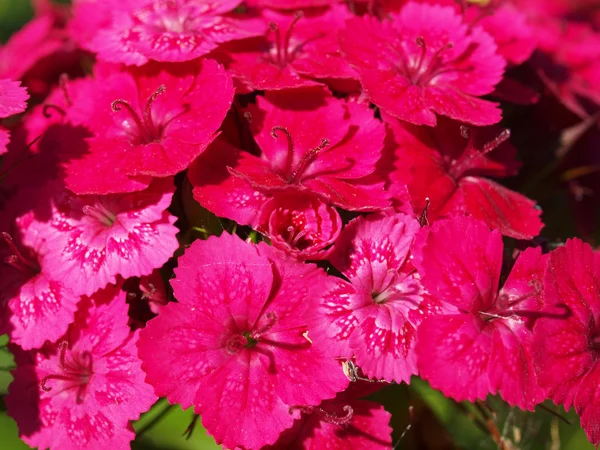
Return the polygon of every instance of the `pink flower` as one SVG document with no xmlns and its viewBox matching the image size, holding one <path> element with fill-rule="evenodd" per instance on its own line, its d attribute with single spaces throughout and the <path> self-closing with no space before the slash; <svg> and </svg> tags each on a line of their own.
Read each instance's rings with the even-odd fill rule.
<svg viewBox="0 0 600 450">
<path fill-rule="evenodd" d="M 107 26 L 101 21 L 94 37 L 85 45 L 103 60 L 141 66 L 151 60 L 166 62 L 178 62 L 189 61 L 205 55 L 224 42 L 261 35 L 265 32 L 262 22 L 241 20 L 234 15 L 225 15 L 240 5 L 241 0 L 213 0 L 200 2 L 192 0 L 109 0 L 111 7 L 110 24 Z"/>
<path fill-rule="evenodd" d="M 82 155 L 66 155 L 65 160 L 68 188 L 79 194 L 102 194 L 143 189 L 147 182 L 144 177 L 163 177 L 173 175 L 187 168 L 194 158 L 199 155 L 214 138 L 232 102 L 234 92 L 231 79 L 220 66 L 210 59 L 200 62 L 166 66 L 152 65 L 119 72 L 112 70 L 97 70 L 96 78 L 70 87 L 72 106 L 67 109 L 67 118 L 72 124 L 85 126 L 94 135 L 86 140 L 90 150 Z M 98 170 L 108 172 L 116 167 L 120 169 L 119 177 L 113 178 L 96 176 Z M 131 186 L 135 180 L 142 183 Z"/>
<path fill-rule="evenodd" d="M 337 362 L 324 356 L 323 351 L 307 340 L 304 314 L 309 307 L 309 298 L 320 295 L 328 276 L 314 266 L 293 261 L 265 244 L 256 246 L 245 243 L 237 237 L 225 233 L 219 238 L 211 237 L 206 241 L 195 241 L 179 259 L 175 278 L 171 282 L 178 303 L 169 303 L 160 314 L 143 329 L 138 347 L 148 382 L 154 386 L 156 393 L 185 408 L 194 405 L 195 412 L 201 415 L 203 425 L 218 443 L 230 448 L 238 446 L 252 450 L 275 442 L 282 431 L 292 426 L 294 420 L 289 408 L 296 405 L 314 406 L 345 388 L 348 383 Z"/>
<path fill-rule="evenodd" d="M 8 79 L 2 79 L 0 82 L 0 119 L 4 118 L 23 112 L 27 107 L 26 102 L 29 98 L 26 89 L 20 86 L 20 82 L 13 81 Z M 6 152 L 10 137 L 8 130 L 1 126 L 0 127 L 0 155 Z"/>
<path fill-rule="evenodd" d="M 591 442 L 597 446 L 600 442 L 600 398 L 597 387 L 600 380 L 600 365 L 598 361 L 598 345 L 600 333 L 600 325 L 598 321 L 600 310 L 600 255 L 587 244 L 577 239 L 573 239 L 550 254 L 549 263 L 544 276 L 546 310 L 551 311 L 564 304 L 572 312 L 568 318 L 544 317 L 537 321 L 534 329 L 533 348 L 539 383 L 548 390 L 548 395 L 555 403 L 564 405 L 567 410 L 573 406 L 581 418 L 581 424 Z"/>
<path fill-rule="evenodd" d="M 420 375 L 435 388 L 458 401 L 484 399 L 489 394 L 497 393 L 511 405 L 530 410 L 545 397 L 537 383 L 531 351 L 531 320 L 541 316 L 538 312 L 543 302 L 541 280 L 546 261 L 538 249 L 528 249 L 520 255 L 502 289 L 498 291 L 503 247 L 501 234 L 496 230 L 492 231 L 482 222 L 468 217 L 457 217 L 451 220 L 440 220 L 424 230 L 415 243 L 415 264 L 422 278 L 423 286 L 437 299 L 456 307 L 457 311 L 426 318 L 419 327 L 416 350 Z"/>
<path fill-rule="evenodd" d="M 384 409 L 382 405 L 371 401 L 358 399 L 374 392 L 373 386 L 364 386 L 370 383 L 354 383 L 345 391 L 338 394 L 334 399 L 325 401 L 317 407 L 299 407 L 295 409 L 302 414 L 291 429 L 284 431 L 277 443 L 272 446 L 268 446 L 263 450 L 292 450 L 351 449 L 389 450 L 392 444 L 391 435 L 391 428 L 388 424 L 392 415 Z"/>
<path fill-rule="evenodd" d="M 443 306 L 431 299 L 422 287 L 409 261 L 409 256 L 414 237 L 421 227 L 417 221 L 402 213 L 390 216 L 374 215 L 353 220 L 343 230 L 330 258 L 332 263 L 350 282 L 340 279 L 332 283 L 326 295 L 315 302 L 310 323 L 316 326 L 311 335 L 312 340 L 329 341 L 333 356 L 351 358 L 354 354 L 357 364 L 368 377 L 400 382 L 409 380 L 410 376 L 417 373 L 415 348 L 417 328 L 424 316 L 439 312 Z"/>
<path fill-rule="evenodd" d="M 179 246 L 175 236 L 178 230 L 173 224 L 177 219 L 166 210 L 170 204 L 174 190 L 172 179 L 156 179 L 147 190 L 130 194 L 113 194 L 102 196 L 76 196 L 60 186 L 48 188 L 51 193 L 50 206 L 36 210 L 37 216 L 32 222 L 33 226 L 40 227 L 40 235 L 46 239 L 48 264 L 52 266 L 52 274 L 76 294 L 90 295 L 110 283 L 116 283 L 117 274 L 125 278 L 150 274 L 154 269 L 163 265 Z"/>
<path fill-rule="evenodd" d="M 300 192 L 311 192 L 322 198 L 324 202 L 347 210 L 370 211 L 386 208 L 388 195 L 383 189 L 383 183 L 375 172 L 382 151 L 385 129 L 368 107 L 357 103 L 338 100 L 321 88 L 266 93 L 264 97 L 257 97 L 257 105 L 249 108 L 252 132 L 261 152 L 260 157 L 237 149 L 223 141 L 217 142 L 191 166 L 188 176 L 194 187 L 194 196 L 203 206 L 219 216 L 231 218 L 242 224 L 255 224 L 259 211 L 266 199 L 285 189 L 294 189 Z"/>
<path fill-rule="evenodd" d="M 332 6 L 336 4 L 338 0 L 249 0 L 247 4 L 260 8 L 267 8 L 285 10 L 297 10 L 303 8 L 315 8 L 325 6 Z"/>
<path fill-rule="evenodd" d="M 371 101 L 384 111 L 396 117 L 418 125 L 426 124 L 432 126 L 436 125 L 436 113 L 476 125 L 487 125 L 499 122 L 501 118 L 500 110 L 495 103 L 477 98 L 492 92 L 502 76 L 506 61 L 499 55 L 492 37 L 479 26 L 468 28 L 454 8 L 410 2 L 397 13 L 390 14 L 391 19 L 381 22 L 370 16 L 348 20 L 345 31 L 341 32 L 341 47 L 349 62 L 357 71 L 364 91 Z"/>
<path fill-rule="evenodd" d="M 138 334 L 132 334 L 127 326 L 127 306 L 125 302 L 125 293 L 114 287 L 110 287 L 85 300 L 74 323 L 61 343 L 37 352 L 26 353 L 15 347 L 17 365 L 6 401 L 9 415 L 17 422 L 21 438 L 32 447 L 66 450 L 76 449 L 127 448 L 135 435 L 128 421 L 138 419 L 141 413 L 147 411 L 156 399 L 151 387 L 143 381 L 145 376 L 141 369 L 136 347 Z"/>
<path fill-rule="evenodd" d="M 539 217 L 541 212 L 534 201 L 485 177 L 504 177 L 515 175 L 520 165 L 516 159 L 516 149 L 507 142 L 510 135 L 508 130 L 503 131 L 497 127 L 467 128 L 453 121 L 441 119 L 435 128 L 425 128 L 406 125 L 395 119 L 383 116 L 395 140 L 395 166 L 390 176 L 393 185 L 407 186 L 414 211 L 420 214 L 429 201 L 428 216 L 431 222 L 442 216 L 467 214 L 484 221 L 491 227 L 499 229 L 502 234 L 519 239 L 530 239 L 538 235 L 543 225 Z"/>
<path fill-rule="evenodd" d="M 344 27 L 345 20 L 352 16 L 345 6 L 333 5 L 328 10 L 308 10 L 304 13 L 284 14 L 268 10 L 262 12 L 263 17 L 270 27 L 264 38 L 238 42 L 223 48 L 223 59 L 228 70 L 246 86 L 256 90 L 275 90 L 311 86 L 319 84 L 311 79 L 328 79 L 332 78 L 351 79 L 356 78 L 356 74 L 342 57 L 337 40 L 337 32 Z"/>
<path fill-rule="evenodd" d="M 290 192 L 284 191 L 280 194 L 276 194 L 264 203 L 257 221 L 257 230 L 269 238 L 273 246 L 300 260 L 312 260 L 325 259 L 342 228 L 342 220 L 335 208 L 325 203 L 315 196 L 308 193 Z"/>
</svg>

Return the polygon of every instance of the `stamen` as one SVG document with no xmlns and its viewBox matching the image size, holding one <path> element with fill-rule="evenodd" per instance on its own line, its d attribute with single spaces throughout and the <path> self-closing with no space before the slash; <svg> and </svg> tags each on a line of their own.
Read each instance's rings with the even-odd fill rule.
<svg viewBox="0 0 600 450">
<path fill-rule="evenodd" d="M 279 137 L 277 131 L 281 131 L 285 135 L 287 139 L 288 150 L 286 162 L 286 174 L 290 173 L 292 169 L 293 160 L 294 156 L 294 146 L 293 139 L 290 132 L 286 127 L 280 126 L 274 126 L 271 130 L 271 135 L 276 141 Z"/>
<path fill-rule="evenodd" d="M 252 114 L 249 112 L 244 112 L 243 116 L 250 125 L 252 122 Z M 273 131 L 271 133 L 273 136 Z"/>
<path fill-rule="evenodd" d="M 493 313 L 483 311 L 479 311 L 480 315 L 489 317 L 488 320 L 495 319 L 508 319 L 516 317 L 520 317 L 528 319 L 550 318 L 561 319 L 568 319 L 572 314 L 571 309 L 565 304 L 556 304 L 555 307 L 560 308 L 563 312 L 536 311 L 526 310 L 516 310 L 510 309 Z"/>
<path fill-rule="evenodd" d="M 67 367 L 66 362 L 66 351 L 68 347 L 68 342 L 64 340 L 60 342 L 59 341 L 58 346 L 60 353 L 59 362 L 60 360 L 61 368 L 62 370 L 66 370 Z"/>
<path fill-rule="evenodd" d="M 423 227 L 427 225 L 429 225 L 428 215 L 428 211 L 430 204 L 430 200 L 428 196 L 425 200 L 425 205 L 421 214 L 419 217 L 418 221 L 421 227 Z"/>
<path fill-rule="evenodd" d="M 44 377 L 41 382 L 41 388 L 46 392 L 52 391 L 52 387 L 51 387 L 47 385 L 48 381 L 53 380 L 59 380 L 66 381 L 74 379 L 72 378 L 74 377 L 64 375 L 52 374 L 51 374 Z"/>
<path fill-rule="evenodd" d="M 415 71 L 416 69 L 417 73 L 421 66 L 424 61 L 426 56 L 427 48 L 424 38 L 425 37 L 419 36 L 416 39 L 416 43 L 421 49 L 419 57 L 415 66 Z"/>
<path fill-rule="evenodd" d="M 475 130 L 465 126 L 460 126 L 460 132 L 462 137 L 469 140 L 460 158 L 453 162 L 449 170 L 449 175 L 456 179 L 461 177 L 464 172 L 469 169 L 473 161 L 488 154 L 496 149 L 510 138 L 511 133 L 509 129 L 505 129 L 491 141 L 484 144 L 481 151 L 477 151 L 475 148 L 475 142 L 476 134 Z"/>
<path fill-rule="evenodd" d="M 292 172 L 292 176 L 290 182 L 294 183 L 298 183 L 300 178 L 307 168 L 314 160 L 330 143 L 329 139 L 322 138 L 320 143 L 317 147 L 306 152 L 306 153 L 302 159 L 299 163 L 296 169 Z"/>
<path fill-rule="evenodd" d="M 312 414 L 314 411 L 314 407 L 310 406 L 302 405 L 294 405 L 289 407 L 289 414 L 291 414 L 296 410 L 302 412 L 300 413 L 308 414 Z"/>
<path fill-rule="evenodd" d="M 132 106 L 125 100 L 121 99 L 117 99 L 111 103 L 111 108 L 113 112 L 119 112 L 124 108 L 130 115 L 133 120 L 134 120 L 140 131 L 144 131 L 144 125 L 142 120 Z"/>
<path fill-rule="evenodd" d="M 16 269 L 22 271 L 32 271 L 36 273 L 40 271 L 40 267 L 35 263 L 25 258 L 19 250 L 13 240 L 10 234 L 6 232 L 1 232 L 0 235 L 4 240 L 7 244 L 12 254 L 8 256 L 3 261 Z"/>
<path fill-rule="evenodd" d="M 163 84 L 156 89 L 149 98 L 146 104 L 144 112 L 144 119 L 147 131 L 150 135 L 154 137 L 157 135 L 157 131 L 152 119 L 151 112 L 152 106 L 157 97 L 166 91 L 166 86 Z"/>
<path fill-rule="evenodd" d="M 262 335 L 266 333 L 271 330 L 278 320 L 278 316 L 277 316 L 276 312 L 272 311 L 266 314 L 267 323 L 257 330 L 253 331 L 250 336 L 251 338 L 256 340 Z"/>
<path fill-rule="evenodd" d="M 59 76 L 59 80 L 58 81 L 59 87 L 62 91 L 65 100 L 68 106 L 72 106 L 72 102 L 67 88 L 67 82 L 69 81 L 69 77 L 68 74 L 64 73 Z"/>
<path fill-rule="evenodd" d="M 282 55 L 281 34 L 279 28 L 276 23 L 270 21 L 269 26 L 269 31 L 271 31 L 275 33 L 275 43 L 277 54 L 277 62 L 276 60 L 277 65 L 282 65 Z"/>
<path fill-rule="evenodd" d="M 353 417 L 353 408 L 349 405 L 345 405 L 342 410 L 346 413 L 343 415 L 339 415 L 325 411 L 323 408 L 319 407 L 317 410 L 326 422 L 336 425 L 343 426 L 348 425 L 351 421 Z"/>
<path fill-rule="evenodd" d="M 292 33 L 293 29 L 297 23 L 304 15 L 302 11 L 298 11 L 294 13 L 294 18 L 287 30 L 284 40 L 283 47 L 283 63 L 287 64 L 289 56 L 289 46 Z"/>
<path fill-rule="evenodd" d="M 45 104 L 42 109 L 42 113 L 45 118 L 51 118 L 52 116 L 53 115 L 49 112 L 51 111 L 55 111 L 62 115 L 63 117 L 66 116 L 66 111 L 60 107 L 56 105 L 52 104 Z"/>
<path fill-rule="evenodd" d="M 97 201 L 95 205 L 84 205 L 82 208 L 82 212 L 87 215 L 94 218 L 100 222 L 104 225 L 108 227 L 114 224 L 116 220 L 117 216 L 105 207 L 104 207 L 100 201 Z"/>
<path fill-rule="evenodd" d="M 347 360 L 342 363 L 342 369 L 345 375 L 351 382 L 355 382 L 359 380 L 363 381 L 372 382 L 380 382 L 385 383 L 385 380 L 374 380 L 361 376 L 359 372 L 359 367 L 351 360 Z"/>
</svg>

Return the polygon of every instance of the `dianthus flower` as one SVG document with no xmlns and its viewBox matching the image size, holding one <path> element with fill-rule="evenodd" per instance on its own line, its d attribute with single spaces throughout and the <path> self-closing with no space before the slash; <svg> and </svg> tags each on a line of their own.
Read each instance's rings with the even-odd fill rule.
<svg viewBox="0 0 600 450">
<path fill-rule="evenodd" d="M 441 312 L 444 306 L 430 297 L 421 286 L 418 276 L 410 263 L 410 252 L 416 233 L 421 229 L 418 221 L 404 214 L 398 214 L 390 216 L 376 215 L 355 219 L 345 227 L 336 243 L 330 261 L 350 282 L 338 278 L 328 290 L 326 295 L 314 303 L 310 323 L 315 326 L 310 338 L 331 342 L 332 353 L 337 357 L 355 358 L 357 364 L 368 377 L 400 382 L 409 380 L 410 376 L 417 373 L 417 358 L 415 351 L 417 327 L 425 316 Z"/>
<path fill-rule="evenodd" d="M 14 347 L 17 368 L 13 372 L 14 380 L 9 387 L 9 393 L 6 399 L 8 414 L 18 423 L 20 437 L 30 446 L 55 450 L 77 450 L 81 449 L 98 450 L 109 448 L 121 449 L 128 448 L 135 435 L 129 421 L 138 419 L 141 413 L 147 411 L 156 399 L 151 386 L 144 382 L 145 374 L 141 369 L 136 347 L 138 335 L 130 332 L 127 323 L 127 306 L 124 292 L 112 286 L 83 301 L 74 321 L 62 341 L 35 352 L 26 352 Z"/>
<path fill-rule="evenodd" d="M 254 246 L 226 233 L 221 236 L 194 242 L 179 259 L 172 284 L 177 303 L 170 303 L 142 330 L 138 347 L 148 382 L 154 386 L 156 393 L 185 408 L 194 405 L 195 412 L 201 415 L 203 425 L 218 443 L 230 448 L 241 447 L 252 450 L 274 443 L 282 431 L 292 426 L 294 421 L 290 408 L 296 406 L 315 406 L 344 389 L 348 383 L 338 362 L 324 355 L 324 351 L 307 339 L 304 315 L 313 296 L 319 296 L 328 276 L 315 266 L 296 262 L 264 243 Z"/>
<path fill-rule="evenodd" d="M 371 16 L 350 19 L 340 37 L 341 47 L 349 62 L 357 71 L 364 91 L 368 98 L 385 112 L 403 120 L 419 125 L 425 124 L 433 127 L 436 123 L 436 113 L 476 125 L 487 125 L 500 122 L 501 112 L 497 104 L 478 98 L 492 92 L 496 84 L 500 81 L 506 64 L 504 58 L 497 54 L 497 48 L 491 36 L 479 26 L 468 27 L 453 7 L 408 2 L 397 14 L 392 13 L 389 20 L 380 21 Z"/>
<path fill-rule="evenodd" d="M 520 165 L 516 159 L 516 150 L 508 141 L 511 132 L 496 127 L 468 128 L 448 119 L 440 119 L 436 128 L 426 128 L 409 125 L 384 115 L 384 119 L 392 132 L 395 148 L 395 167 L 390 176 L 393 185 L 407 185 L 413 210 L 419 213 L 428 205 L 428 218 L 432 221 L 444 215 L 467 214 L 484 221 L 491 227 L 499 229 L 502 234 L 519 239 L 530 239 L 538 235 L 543 225 L 540 219 L 541 210 L 537 207 L 534 201 L 485 177 L 504 177 L 515 175 Z"/>
<path fill-rule="evenodd" d="M 543 387 L 548 389 L 548 396 L 557 404 L 562 404 L 567 410 L 573 406 L 581 418 L 581 424 L 591 442 L 597 446 L 600 442 L 600 399 L 598 388 L 600 381 L 599 345 L 600 339 L 600 254 L 593 251 L 590 245 L 573 238 L 550 254 L 549 261 L 544 277 L 545 301 L 547 310 L 556 309 L 557 305 L 566 305 L 572 313 L 568 318 L 543 317 L 538 320 L 534 328 L 533 347 L 539 382 Z"/>
<path fill-rule="evenodd" d="M 180 62 L 189 61 L 205 55 L 224 42 L 262 35 L 265 29 L 262 21 L 248 20 L 229 13 L 241 4 L 241 0 L 212 0 L 199 2 L 194 0 L 108 0 L 110 8 L 104 7 L 100 10 L 110 9 L 110 17 L 104 22 L 97 23 L 98 28 L 92 38 L 84 46 L 97 53 L 99 59 L 109 61 L 141 66 L 151 60 L 166 62 Z M 81 13 L 90 12 L 87 8 L 79 10 Z M 103 3 L 107 0 L 100 0 L 96 3 Z"/>
<path fill-rule="evenodd" d="M 4 118 L 23 112 L 27 107 L 26 102 L 29 97 L 25 88 L 20 86 L 20 82 L 13 81 L 9 79 L 0 80 L 0 119 Z M 0 127 L 0 155 L 6 152 L 10 137 L 8 130 L 1 126 Z"/>
<path fill-rule="evenodd" d="M 145 191 L 128 194 L 111 194 L 103 196 L 76 196 L 58 184 L 47 188 L 50 195 L 49 202 L 35 210 L 30 226 L 40 227 L 39 233 L 46 240 L 48 264 L 52 265 L 52 275 L 76 294 L 90 295 L 110 283 L 115 283 L 117 274 L 125 278 L 150 274 L 156 268 L 160 267 L 171 257 L 179 245 L 175 236 L 178 230 L 173 224 L 177 219 L 166 210 L 170 205 L 174 190 L 172 178 L 156 179 Z"/>
<path fill-rule="evenodd" d="M 380 158 L 386 130 L 368 107 L 357 103 L 338 100 L 321 88 L 266 93 L 264 97 L 257 98 L 257 104 L 249 108 L 252 134 L 261 151 L 260 157 L 238 149 L 222 140 L 218 141 L 194 162 L 187 175 L 194 186 L 194 196 L 203 206 L 219 216 L 233 219 L 242 224 L 254 224 L 266 199 L 285 189 L 316 194 L 328 204 L 355 211 L 371 211 L 385 208 L 388 204 L 382 181 L 377 180 L 376 164 Z"/>
<path fill-rule="evenodd" d="M 223 59 L 228 70 L 250 90 L 276 90 L 318 85 L 313 79 L 353 79 L 357 76 L 342 56 L 337 39 L 337 32 L 343 28 L 345 21 L 352 16 L 344 5 L 333 5 L 328 9 L 286 14 L 265 10 L 262 14 L 269 27 L 265 37 L 236 43 L 223 48 L 224 52 Z"/>
<path fill-rule="evenodd" d="M 440 220 L 423 230 L 415 242 L 414 251 L 414 263 L 421 277 L 422 284 L 432 296 L 457 308 L 455 312 L 431 316 L 422 321 L 418 330 L 416 350 L 420 375 L 435 388 L 458 401 L 484 399 L 489 394 L 497 393 L 511 405 L 530 410 L 544 398 L 544 392 L 537 384 L 531 351 L 532 321 L 544 314 L 539 312 L 543 302 L 542 277 L 546 262 L 539 249 L 528 249 L 520 255 L 503 287 L 498 291 L 503 251 L 502 236 L 497 230 L 491 231 L 483 222 L 467 217 L 457 217 L 451 220 Z M 564 309 L 556 309 L 555 315 L 564 316 Z"/>
</svg>

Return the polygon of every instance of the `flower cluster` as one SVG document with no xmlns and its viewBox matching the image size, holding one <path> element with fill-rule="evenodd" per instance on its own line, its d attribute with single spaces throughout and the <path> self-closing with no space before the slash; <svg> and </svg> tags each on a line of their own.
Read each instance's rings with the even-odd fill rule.
<svg viewBox="0 0 600 450">
<path fill-rule="evenodd" d="M 509 128 L 525 121 L 534 140 L 559 130 L 561 146 L 545 177 L 558 174 L 575 206 L 600 189 L 592 175 L 600 166 L 597 143 L 600 105 L 600 19 L 563 2 L 530 1 L 373 0 L 74 0 L 70 6 L 39 0 L 34 18 L 0 49 L 0 258 L 0 334 L 7 334 L 16 365 L 5 403 L 27 445 L 56 450 L 128 448 L 135 435 L 131 425 L 161 397 L 198 413 L 205 430 L 227 449 L 392 449 L 390 413 L 367 396 L 389 383 L 408 383 L 418 375 L 450 399 L 474 402 L 496 394 L 510 405 L 529 411 L 546 399 L 576 411 L 591 443 L 600 444 L 600 252 L 578 237 L 552 247 L 539 237 L 544 223 L 531 189 L 513 190 L 522 165 L 517 156 L 537 161 Z"/>
</svg>

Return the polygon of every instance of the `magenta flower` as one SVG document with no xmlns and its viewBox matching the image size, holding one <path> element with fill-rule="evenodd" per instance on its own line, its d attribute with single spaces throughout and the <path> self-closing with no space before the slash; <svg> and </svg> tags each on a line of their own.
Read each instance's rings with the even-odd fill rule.
<svg viewBox="0 0 600 450">
<path fill-rule="evenodd" d="M 200 154 L 213 139 L 231 105 L 234 91 L 231 78 L 226 74 L 223 68 L 210 59 L 200 62 L 165 66 L 151 65 L 119 72 L 105 68 L 97 71 L 95 79 L 69 86 L 72 106 L 67 110 L 67 118 L 73 125 L 83 125 L 94 135 L 86 140 L 90 149 L 82 155 L 67 155 L 65 164 L 69 189 L 80 194 L 103 194 L 143 189 L 144 184 L 131 186 L 132 177 L 142 178 L 171 176 L 187 168 L 194 158 Z M 97 176 L 97 170 L 108 171 L 119 168 L 120 174 L 115 178 Z"/>
<path fill-rule="evenodd" d="M 212 237 L 205 241 L 195 241 L 179 260 L 175 278 L 171 281 L 178 303 L 170 303 L 142 331 L 138 347 L 148 382 L 154 386 L 156 393 L 185 408 L 194 405 L 195 412 L 201 415 L 203 425 L 216 441 L 228 448 L 242 447 L 253 450 L 275 442 L 282 431 L 292 426 L 294 420 L 289 408 L 298 405 L 315 406 L 346 388 L 347 382 L 338 363 L 328 357 L 306 337 L 307 328 L 303 317 L 313 296 L 320 297 L 327 275 L 315 266 L 293 261 L 265 244 L 251 245 L 226 233 L 219 238 Z"/>
<path fill-rule="evenodd" d="M 223 48 L 223 59 L 227 68 L 240 82 L 251 90 L 274 90 L 313 86 L 319 84 L 311 79 L 356 79 L 356 74 L 342 56 L 337 39 L 337 32 L 344 27 L 345 21 L 352 16 L 344 5 L 333 5 L 328 10 L 308 10 L 304 13 L 284 14 L 268 10 L 262 12 L 263 17 L 269 28 L 264 38 L 238 42 Z"/>
<path fill-rule="evenodd" d="M 329 342 L 334 356 L 348 358 L 355 356 L 356 363 L 368 377 L 400 382 L 409 380 L 410 376 L 417 373 L 415 348 L 417 328 L 424 316 L 440 312 L 444 306 L 430 298 L 423 288 L 409 261 L 410 252 L 414 238 L 420 227 L 417 221 L 402 213 L 390 216 L 376 215 L 355 219 L 343 229 L 330 258 L 331 262 L 349 281 L 338 279 L 333 282 L 326 295 L 314 303 L 310 323 L 316 327 L 311 334 L 311 339 Z"/>
<path fill-rule="evenodd" d="M 224 141 L 216 143 L 192 165 L 188 175 L 194 187 L 194 196 L 203 206 L 219 216 L 231 218 L 243 224 L 255 223 L 257 215 L 265 200 L 283 189 L 312 192 L 320 197 L 328 204 L 355 211 L 371 211 L 386 208 L 388 195 L 376 173 L 376 164 L 380 158 L 386 129 L 365 105 L 337 100 L 320 87 L 299 91 L 269 92 L 257 99 L 257 105 L 249 108 L 252 132 L 261 152 L 260 157 L 237 149 Z"/>
<path fill-rule="evenodd" d="M 261 21 L 243 20 L 232 15 L 225 15 L 240 5 L 241 0 L 213 0 L 199 2 L 195 0 L 109 0 L 111 6 L 109 26 L 99 23 L 95 34 L 86 47 L 93 51 L 103 60 L 141 66 L 151 60 L 166 62 L 180 62 L 189 61 L 205 55 L 224 42 L 262 35 L 265 29 Z"/>
<path fill-rule="evenodd" d="M 390 14 L 391 20 L 379 21 L 372 16 L 350 19 L 341 35 L 341 47 L 349 62 L 357 71 L 364 91 L 370 100 L 387 113 L 414 124 L 436 126 L 436 113 L 476 125 L 488 125 L 500 122 L 501 114 L 497 104 L 477 98 L 492 92 L 495 86 L 501 79 L 506 61 L 499 55 L 492 37 L 479 26 L 469 28 L 453 7 L 409 2 L 397 13 Z"/>
<path fill-rule="evenodd" d="M 316 196 L 303 192 L 290 192 L 285 191 L 272 197 L 264 203 L 257 221 L 257 230 L 269 238 L 273 246 L 300 260 L 312 260 L 325 259 L 342 228 L 342 220 L 335 208 L 325 203 Z"/>
<path fill-rule="evenodd" d="M 440 118 L 435 128 L 425 128 L 402 123 L 396 119 L 384 115 L 384 119 L 392 132 L 395 155 L 394 168 L 390 176 L 394 190 L 407 185 L 411 206 L 419 215 L 428 203 L 428 217 L 431 222 L 443 216 L 468 215 L 484 221 L 492 228 L 496 228 L 504 235 L 519 239 L 530 239 L 539 234 L 544 224 L 540 219 L 541 211 L 534 201 L 517 192 L 511 190 L 486 177 L 508 177 L 516 174 L 520 164 L 516 159 L 516 150 L 508 141 L 511 132 L 495 127 L 467 128 L 454 121 Z M 407 200 L 401 196 L 400 201 Z"/>
<path fill-rule="evenodd" d="M 26 101 L 30 98 L 25 88 L 20 86 L 20 82 L 14 81 L 8 79 L 0 80 L 0 119 L 4 118 L 23 112 L 27 106 Z M 8 130 L 1 126 L 0 127 L 0 155 L 6 152 L 10 137 Z"/>
<path fill-rule="evenodd" d="M 544 391 L 537 385 L 531 349 L 531 321 L 540 315 L 539 310 L 543 302 L 541 281 L 546 259 L 538 249 L 528 249 L 520 255 L 502 289 L 498 291 L 503 247 L 501 234 L 497 230 L 491 231 L 483 222 L 467 217 L 457 217 L 451 220 L 440 220 L 424 230 L 415 243 L 415 264 L 422 278 L 423 286 L 436 298 L 456 307 L 458 311 L 427 317 L 419 326 L 416 350 L 420 375 L 445 394 L 459 401 L 483 399 L 489 394 L 497 393 L 511 405 L 530 410 L 544 398 Z"/>
<path fill-rule="evenodd" d="M 302 413 L 300 418 L 296 420 L 293 427 L 283 432 L 279 440 L 272 446 L 268 446 L 263 450 L 283 450 L 358 449 L 389 450 L 392 444 L 391 435 L 392 428 L 388 425 L 392 415 L 384 409 L 382 405 L 371 401 L 359 399 L 375 391 L 371 384 L 364 382 L 350 384 L 348 389 L 338 394 L 334 399 L 326 400 L 317 407 L 297 407 L 296 411 Z"/>
<path fill-rule="evenodd" d="M 156 179 L 147 190 L 130 194 L 112 194 L 104 196 L 76 196 L 60 186 L 53 188 L 50 211 L 41 207 L 35 211 L 39 218 L 33 218 L 30 226 L 40 227 L 40 233 L 47 241 L 47 259 L 52 268 L 52 274 L 76 294 L 90 295 L 110 283 L 116 283 L 118 274 L 125 278 L 135 276 L 148 275 L 167 261 L 179 246 L 175 236 L 178 230 L 173 224 L 177 219 L 166 210 L 170 204 L 174 190 L 172 179 Z"/>
<path fill-rule="evenodd" d="M 590 245 L 573 238 L 550 254 L 548 266 L 544 278 L 545 300 L 547 311 L 553 311 L 557 306 L 566 305 L 572 313 L 568 318 L 544 317 L 538 320 L 534 328 L 533 348 L 539 383 L 548 390 L 548 395 L 555 403 L 564 405 L 567 410 L 573 406 L 581 418 L 581 424 L 591 442 L 597 446 L 600 442 L 600 398 L 597 385 L 600 381 L 600 365 L 598 361 L 598 354 L 600 330 L 599 316 L 600 312 L 600 254 L 593 251 Z"/>
<path fill-rule="evenodd" d="M 70 328 L 62 342 L 38 352 L 25 352 L 15 347 L 17 367 L 13 372 L 14 380 L 9 387 L 9 393 L 6 399 L 8 414 L 17 422 L 21 438 L 30 446 L 55 450 L 68 450 L 112 448 L 118 449 L 128 448 L 135 435 L 128 421 L 138 419 L 141 413 L 147 411 L 156 399 L 151 386 L 144 382 L 145 375 L 141 370 L 136 347 L 138 335 L 130 332 L 127 326 L 127 305 L 125 301 L 125 293 L 114 287 L 110 287 L 83 301 L 75 322 Z"/>
</svg>

